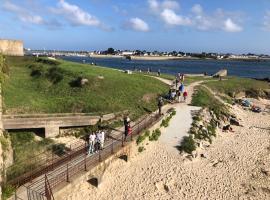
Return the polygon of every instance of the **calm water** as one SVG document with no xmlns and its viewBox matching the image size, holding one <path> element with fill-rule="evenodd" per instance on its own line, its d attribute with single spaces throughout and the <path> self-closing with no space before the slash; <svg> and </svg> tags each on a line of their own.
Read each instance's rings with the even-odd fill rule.
<svg viewBox="0 0 270 200">
<path fill-rule="evenodd" d="M 256 78 L 263 78 L 270 77 L 270 61 L 262 61 L 258 62 L 254 61 L 233 61 L 201 60 L 180 60 L 158 61 L 153 61 L 129 60 L 121 58 L 99 58 L 77 57 L 62 57 L 62 59 L 82 63 L 84 59 L 86 63 L 95 63 L 98 65 L 113 68 L 126 70 L 140 69 L 146 72 L 149 67 L 153 72 L 156 71 L 161 70 L 161 73 L 165 73 L 174 75 L 179 72 L 182 73 L 203 73 L 205 72 L 210 75 L 217 72 L 218 70 L 226 68 L 228 71 L 229 75 L 245 77 Z"/>
</svg>

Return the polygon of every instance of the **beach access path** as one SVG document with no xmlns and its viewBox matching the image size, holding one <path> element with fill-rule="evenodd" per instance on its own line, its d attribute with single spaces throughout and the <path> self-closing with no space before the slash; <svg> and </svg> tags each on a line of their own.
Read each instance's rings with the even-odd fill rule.
<svg viewBox="0 0 270 200">
<path fill-rule="evenodd" d="M 194 88 L 202 83 L 204 81 L 199 81 L 197 82 L 191 83 L 190 85 L 186 86 L 186 90 L 188 94 L 187 100 L 185 102 L 183 101 L 172 106 L 176 111 L 176 115 L 171 119 L 169 127 L 168 127 L 163 131 L 161 136 L 160 138 L 160 142 L 166 145 L 168 149 L 172 151 L 174 153 L 179 154 L 179 150 L 177 148 L 182 140 L 184 136 L 188 136 L 188 132 L 191 126 L 192 122 L 192 113 L 197 111 L 201 109 L 200 107 L 190 106 L 189 104 L 191 103 L 193 94 L 194 94 Z M 153 75 L 153 78 L 155 78 L 161 81 L 166 84 L 174 87 L 175 89 L 175 84 L 170 80 L 159 77 L 154 77 Z"/>
</svg>

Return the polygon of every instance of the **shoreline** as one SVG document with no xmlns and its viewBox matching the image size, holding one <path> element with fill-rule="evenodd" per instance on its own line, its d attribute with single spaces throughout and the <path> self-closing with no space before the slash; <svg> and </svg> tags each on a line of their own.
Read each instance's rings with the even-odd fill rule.
<svg viewBox="0 0 270 200">
<path fill-rule="evenodd" d="M 235 61 L 252 62 L 263 62 L 270 61 L 270 58 L 260 58 L 256 59 L 250 58 L 231 58 L 221 59 L 207 58 L 189 57 L 168 56 L 130 56 L 131 58 L 131 60 L 136 60 L 155 61 L 159 61 L 178 60 L 196 60 L 205 61 L 209 60 L 222 61 Z M 100 55 L 94 54 L 96 55 L 91 55 L 88 57 L 93 58 L 119 58 L 126 59 L 126 57 L 121 55 Z"/>
</svg>

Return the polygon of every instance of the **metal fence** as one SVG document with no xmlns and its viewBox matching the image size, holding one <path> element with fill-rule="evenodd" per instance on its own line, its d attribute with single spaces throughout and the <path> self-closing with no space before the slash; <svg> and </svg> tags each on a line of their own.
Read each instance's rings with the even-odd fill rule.
<svg viewBox="0 0 270 200">
<path fill-rule="evenodd" d="M 73 152 L 61 159 L 44 167 L 37 171 L 32 172 L 16 180 L 19 182 L 13 182 L 16 184 L 21 183 L 19 184 L 30 182 L 27 186 L 28 199 L 33 200 L 46 199 L 50 200 L 53 199 L 52 191 L 61 185 L 68 182 L 79 173 L 90 169 L 96 166 L 101 162 L 105 160 L 123 147 L 125 146 L 125 144 L 130 142 L 138 135 L 143 131 L 159 120 L 159 115 L 155 114 L 146 117 L 141 120 L 132 127 L 132 133 L 124 141 L 123 132 L 119 133 L 117 138 L 113 137 L 108 138 L 104 148 L 96 153 L 91 155 L 87 155 L 87 151 L 88 147 L 86 145 L 80 146 Z"/>
</svg>

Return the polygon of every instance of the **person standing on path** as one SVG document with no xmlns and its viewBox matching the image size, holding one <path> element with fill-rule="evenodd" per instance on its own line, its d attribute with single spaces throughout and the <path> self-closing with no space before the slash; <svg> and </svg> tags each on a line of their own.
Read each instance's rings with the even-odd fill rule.
<svg viewBox="0 0 270 200">
<path fill-rule="evenodd" d="M 184 99 L 185 103 L 186 101 L 188 94 L 186 90 L 183 94 Z"/>
<path fill-rule="evenodd" d="M 125 136 L 124 140 L 125 142 L 128 135 L 130 120 L 130 119 L 127 115 L 124 119 L 124 127 L 125 131 L 124 132 L 124 136 Z"/>
<path fill-rule="evenodd" d="M 89 146 L 88 155 L 93 154 L 94 150 L 94 148 L 96 136 L 94 133 L 91 133 L 89 136 Z"/>
<path fill-rule="evenodd" d="M 163 100 L 164 99 L 160 96 L 158 100 L 158 103 L 159 115 L 163 114 L 162 113 L 162 107 L 164 103 Z"/>
<path fill-rule="evenodd" d="M 105 134 L 103 130 L 101 131 L 99 131 L 98 135 L 98 139 L 100 143 L 100 149 L 103 149 L 104 148 Z"/>
</svg>

